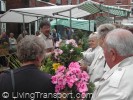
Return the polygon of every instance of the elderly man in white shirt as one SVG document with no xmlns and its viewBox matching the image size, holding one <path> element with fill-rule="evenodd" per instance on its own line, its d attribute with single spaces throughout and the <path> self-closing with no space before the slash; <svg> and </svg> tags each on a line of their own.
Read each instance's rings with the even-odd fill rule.
<svg viewBox="0 0 133 100">
<path fill-rule="evenodd" d="M 104 42 L 104 39 L 105 37 L 108 33 L 109 32 L 113 30 L 114 28 L 115 30 L 115 26 L 111 24 L 104 24 L 100 25 L 97 29 L 97 33 L 99 41 L 99 45 L 96 50 L 95 52 L 95 56 L 93 61 L 89 67 L 88 65 L 88 70 L 90 77 L 90 82 L 93 82 L 96 86 L 103 75 L 108 69 L 109 71 L 109 68 L 106 63 L 102 48 L 101 48 Z"/>
<path fill-rule="evenodd" d="M 94 92 L 91 100 L 133 100 L 133 80 L 132 82 L 133 74 L 133 35 L 130 31 L 123 29 L 116 29 L 112 31 L 106 36 L 105 41 L 103 47 L 105 58 L 110 68 L 110 70 L 104 74 Z"/>
</svg>

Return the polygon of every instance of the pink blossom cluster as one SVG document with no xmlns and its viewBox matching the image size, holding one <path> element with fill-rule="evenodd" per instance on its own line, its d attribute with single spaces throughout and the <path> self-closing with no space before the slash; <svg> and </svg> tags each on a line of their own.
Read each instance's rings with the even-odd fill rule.
<svg viewBox="0 0 133 100">
<path fill-rule="evenodd" d="M 61 55 L 63 52 L 64 51 L 58 48 L 56 49 L 54 49 L 55 56 Z"/>
<path fill-rule="evenodd" d="M 76 86 L 77 91 L 76 89 L 76 91 L 82 93 L 82 95 L 86 93 L 88 91 L 87 84 L 89 79 L 89 75 L 84 71 L 83 72 L 80 68 L 80 66 L 78 62 L 71 62 L 67 69 L 65 68 L 67 67 L 61 66 L 57 69 L 57 70 L 55 75 L 53 76 L 52 77 L 52 83 L 55 84 L 55 92 L 59 93 L 60 92 L 66 88 L 67 87 L 69 87 L 71 90 L 73 86 Z"/>
<path fill-rule="evenodd" d="M 62 40 L 60 40 L 56 42 L 55 47 L 60 47 L 60 46 L 62 42 Z"/>
<path fill-rule="evenodd" d="M 66 44 L 71 44 L 75 47 L 79 47 L 78 46 L 75 40 L 73 39 L 69 39 L 71 40 L 66 40 Z"/>
</svg>

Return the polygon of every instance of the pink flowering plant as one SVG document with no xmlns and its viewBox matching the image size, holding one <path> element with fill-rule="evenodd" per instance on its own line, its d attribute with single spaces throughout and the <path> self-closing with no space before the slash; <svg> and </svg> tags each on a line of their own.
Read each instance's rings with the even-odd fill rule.
<svg viewBox="0 0 133 100">
<path fill-rule="evenodd" d="M 56 60 L 56 62 L 58 62 L 62 64 L 63 65 L 69 66 L 68 65 L 69 63 L 73 61 L 77 61 L 81 59 L 82 55 L 81 53 L 82 49 L 79 47 L 78 46 L 75 40 L 73 39 L 69 39 L 71 40 L 62 41 L 58 41 L 56 44 L 56 49 L 54 51 L 54 57 Z"/>
<path fill-rule="evenodd" d="M 88 89 L 87 85 L 89 80 L 89 76 L 86 72 L 81 70 L 80 67 L 80 66 L 78 62 L 71 62 L 68 67 L 67 69 L 65 66 L 61 66 L 56 70 L 56 74 L 53 76 L 52 77 L 52 83 L 55 84 L 55 92 L 57 93 L 61 93 L 63 91 L 68 90 L 66 91 L 71 91 L 73 93 L 81 93 L 81 97 L 83 98 L 86 94 L 86 93 L 88 90 Z"/>
</svg>

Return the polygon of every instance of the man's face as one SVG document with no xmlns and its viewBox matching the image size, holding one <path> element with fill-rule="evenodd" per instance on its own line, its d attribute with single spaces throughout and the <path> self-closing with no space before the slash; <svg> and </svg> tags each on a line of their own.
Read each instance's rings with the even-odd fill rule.
<svg viewBox="0 0 133 100">
<path fill-rule="evenodd" d="M 46 25 L 41 28 L 41 32 L 45 35 L 48 36 L 50 32 L 50 26 Z"/>
<path fill-rule="evenodd" d="M 104 51 L 104 55 L 107 63 L 110 68 L 112 68 L 112 64 L 113 64 L 112 58 L 113 56 L 111 51 L 109 51 L 105 43 L 104 43 L 102 47 Z"/>
<path fill-rule="evenodd" d="M 14 36 L 14 34 L 12 33 L 10 33 L 10 37 L 13 38 Z"/>
</svg>

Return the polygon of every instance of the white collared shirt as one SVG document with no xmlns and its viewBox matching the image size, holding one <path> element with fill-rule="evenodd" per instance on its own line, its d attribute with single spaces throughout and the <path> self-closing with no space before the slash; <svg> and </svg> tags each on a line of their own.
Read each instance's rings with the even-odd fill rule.
<svg viewBox="0 0 133 100">
<path fill-rule="evenodd" d="M 102 48 L 99 46 L 98 45 L 95 49 L 95 55 L 93 60 L 90 66 L 88 66 L 88 70 L 90 77 L 90 82 L 94 83 L 97 82 L 98 82 L 105 72 L 105 68 L 107 71 L 108 68 L 105 67 L 108 67 L 107 65 L 105 66 L 105 59 Z"/>
<path fill-rule="evenodd" d="M 48 38 L 42 33 L 37 37 L 39 37 L 44 40 L 44 44 L 46 49 L 53 49 L 54 47 L 52 37 L 50 35 Z"/>
<path fill-rule="evenodd" d="M 132 81 L 133 75 L 133 57 L 129 57 L 125 59 L 113 67 L 112 69 L 105 73 L 99 83 L 94 92 L 91 100 L 133 100 L 133 79 Z"/>
</svg>

